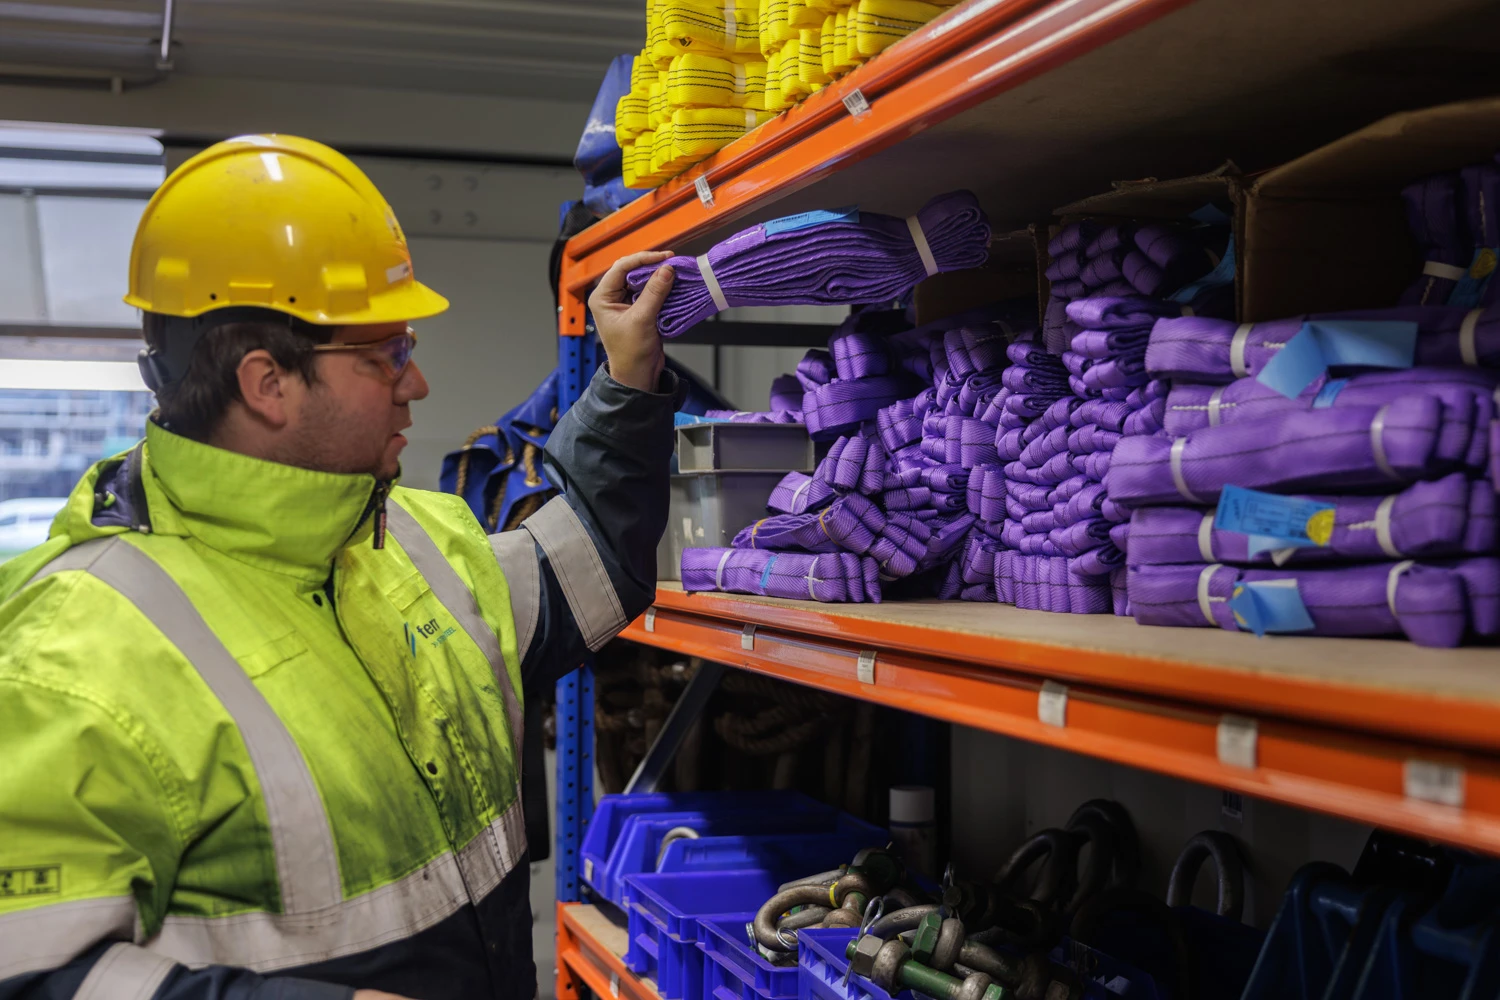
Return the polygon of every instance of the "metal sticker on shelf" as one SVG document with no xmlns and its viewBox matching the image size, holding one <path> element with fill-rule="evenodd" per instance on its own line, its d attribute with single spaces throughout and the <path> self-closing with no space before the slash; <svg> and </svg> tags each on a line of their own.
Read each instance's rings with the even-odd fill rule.
<svg viewBox="0 0 1500 1000">
<path fill-rule="evenodd" d="M 740 639 L 740 643 L 742 650 L 749 651 L 753 651 L 755 635 L 757 626 L 753 624 L 746 624 L 743 627 Z"/>
<path fill-rule="evenodd" d="M 1065 727 L 1068 696 L 1068 689 L 1065 685 L 1051 681 L 1045 681 L 1038 694 L 1038 718 L 1042 723 L 1057 727 Z"/>
<path fill-rule="evenodd" d="M 620 994 L 620 977 L 618 973 L 612 972 L 609 980 L 610 993 L 613 998 L 618 998 Z"/>
<path fill-rule="evenodd" d="M 592 882 L 593 878 L 594 864 L 592 859 L 584 859 L 584 879 Z"/>
<path fill-rule="evenodd" d="M 645 631 L 649 633 L 654 633 L 655 629 L 656 613 L 656 609 L 654 606 L 647 609 L 645 613 L 644 624 Z"/>
<path fill-rule="evenodd" d="M 1225 714 L 1217 725 L 1217 755 L 1220 762 L 1227 766 L 1253 770 L 1257 765 L 1258 726 L 1256 719 Z"/>
<path fill-rule="evenodd" d="M 706 176 L 701 175 L 695 179 L 694 185 L 698 198 L 705 208 L 710 209 L 714 208 L 714 198 L 713 193 Z"/>
<path fill-rule="evenodd" d="M 850 114 L 858 119 L 870 113 L 871 107 L 867 99 L 860 89 L 856 88 L 844 97 L 842 102 Z"/>
<path fill-rule="evenodd" d="M 876 681 L 875 670 L 876 652 L 871 650 L 863 650 L 858 654 L 857 669 L 857 679 L 862 683 L 874 685 Z"/>
<path fill-rule="evenodd" d="M 1408 798 L 1447 806 L 1462 807 L 1465 802 L 1465 773 L 1462 766 L 1412 759 L 1404 762 L 1403 775 L 1404 794 Z"/>
</svg>

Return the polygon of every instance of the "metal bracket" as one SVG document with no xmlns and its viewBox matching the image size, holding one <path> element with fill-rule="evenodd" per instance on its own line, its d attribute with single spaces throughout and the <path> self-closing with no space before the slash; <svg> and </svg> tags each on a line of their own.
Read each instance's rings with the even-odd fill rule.
<svg viewBox="0 0 1500 1000">
<path fill-rule="evenodd" d="M 757 627 L 755 624 L 745 624 L 741 632 L 740 643 L 741 649 L 745 651 L 753 651 L 754 647 L 755 635 Z"/>
<path fill-rule="evenodd" d="M 857 679 L 862 683 L 873 685 L 876 683 L 876 676 L 875 669 L 877 653 L 872 650 L 863 650 L 858 653 L 857 668 Z"/>
<path fill-rule="evenodd" d="M 697 672 L 677 700 L 654 741 L 624 789 L 625 794 L 655 792 L 667 767 L 671 764 L 689 729 L 698 719 L 728 668 L 725 664 L 700 659 Z"/>
</svg>

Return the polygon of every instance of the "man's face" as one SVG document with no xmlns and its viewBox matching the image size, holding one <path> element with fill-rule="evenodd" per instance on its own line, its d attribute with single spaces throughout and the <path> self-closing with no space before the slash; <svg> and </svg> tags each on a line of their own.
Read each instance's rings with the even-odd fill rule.
<svg viewBox="0 0 1500 1000">
<path fill-rule="evenodd" d="M 328 472 L 368 473 L 382 480 L 395 478 L 399 471 L 399 456 L 407 441 L 401 432 L 412 425 L 408 403 L 425 398 L 430 389 L 414 360 L 394 379 L 379 350 L 322 352 L 316 358 L 318 381 L 309 387 L 296 414 L 292 464 Z M 341 327 L 332 342 L 341 344 L 376 343 L 407 330 L 406 322 Z"/>
</svg>

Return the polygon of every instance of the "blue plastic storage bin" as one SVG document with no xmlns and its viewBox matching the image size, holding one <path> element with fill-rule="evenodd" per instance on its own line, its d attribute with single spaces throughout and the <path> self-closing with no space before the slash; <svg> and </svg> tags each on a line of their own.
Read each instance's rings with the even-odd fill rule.
<svg viewBox="0 0 1500 1000">
<path fill-rule="evenodd" d="M 794 965 L 773 965 L 755 950 L 748 935 L 749 920 L 735 918 L 726 920 L 710 919 L 701 922 L 702 936 L 697 946 L 705 952 L 703 1000 L 794 1000 L 798 995 L 798 967 Z"/>
<path fill-rule="evenodd" d="M 859 933 L 853 928 L 815 928 L 798 931 L 798 1000 L 891 1000 L 893 996 L 865 978 L 852 974 L 844 976 L 849 963 L 845 957 L 846 946 Z M 911 990 L 904 990 L 895 995 L 903 1000 L 919 1000 Z"/>
<path fill-rule="evenodd" d="M 584 881 L 607 899 L 619 904 L 622 900 L 618 877 L 611 882 L 606 876 L 611 855 L 630 817 L 644 814 L 695 813 L 749 812 L 778 815 L 831 809 L 800 793 L 787 791 L 754 791 L 742 792 L 653 793 L 649 794 L 609 795 L 600 798 L 579 850 Z"/>
<path fill-rule="evenodd" d="M 668 850 L 700 860 L 719 854 L 721 862 L 704 866 L 691 865 L 680 870 L 769 870 L 783 876 L 782 882 L 851 861 L 857 850 L 887 843 L 888 833 L 827 806 L 800 812 L 769 813 L 745 811 L 679 813 L 635 816 L 626 821 L 601 877 L 596 875 L 596 885 L 606 897 L 624 908 L 632 900 L 626 875 L 674 870 L 658 863 L 664 836 L 675 827 L 689 827 L 700 834 L 700 841 L 684 838 L 668 845 Z M 820 853 L 807 852 L 802 858 L 792 857 L 784 849 L 780 860 L 748 846 L 749 839 L 782 835 L 804 841 L 816 836 L 834 835 L 843 837 L 835 854 L 825 846 Z M 741 839 L 741 850 L 708 847 L 693 849 L 703 840 Z M 833 858 L 823 869 L 807 857 Z M 740 855 L 739 863 L 727 863 L 736 854 Z"/>
<path fill-rule="evenodd" d="M 854 974 L 844 977 L 848 962 L 845 956 L 846 947 L 858 932 L 853 929 L 810 929 L 799 932 L 798 1000 L 891 1000 L 891 995 L 869 980 Z M 1065 939 L 1049 956 L 1056 963 L 1065 965 L 1085 979 L 1083 995 L 1086 1000 L 1165 1000 L 1152 977 L 1095 950 Z M 904 990 L 896 995 L 901 1000 L 923 1000 L 911 990 Z"/>
<path fill-rule="evenodd" d="M 764 870 L 787 874 L 789 880 L 832 869 L 851 862 L 860 849 L 884 844 L 888 838 L 885 831 L 845 816 L 839 825 L 847 828 L 838 832 L 824 833 L 723 836 L 702 836 L 697 839 L 678 839 L 669 844 L 656 869 L 660 872 L 738 870 Z"/>
<path fill-rule="evenodd" d="M 775 874 L 761 871 L 722 872 L 650 873 L 628 876 L 633 900 L 628 909 L 628 946 L 624 961 L 631 971 L 655 977 L 663 1000 L 702 1000 L 704 952 L 696 946 L 701 934 L 700 921 L 705 918 L 748 920 L 777 890 L 781 881 Z"/>
</svg>

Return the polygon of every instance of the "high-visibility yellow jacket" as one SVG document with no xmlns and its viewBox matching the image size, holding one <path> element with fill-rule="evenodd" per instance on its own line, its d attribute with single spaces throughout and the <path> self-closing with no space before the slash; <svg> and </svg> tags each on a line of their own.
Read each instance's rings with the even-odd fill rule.
<svg viewBox="0 0 1500 1000">
<path fill-rule="evenodd" d="M 88 470 L 43 545 L 0 568 L 0 997 L 344 998 L 357 986 L 415 997 L 533 997 L 526 840 L 518 791 L 522 685 L 565 673 L 651 601 L 655 542 L 664 524 L 673 396 L 628 390 L 603 373 L 552 434 L 547 469 L 564 492 L 515 531 L 487 537 L 459 497 L 377 485 L 371 476 L 311 472 L 213 448 L 151 425 L 141 448 Z M 371 543 L 381 513 L 387 529 L 382 549 Z"/>
</svg>

